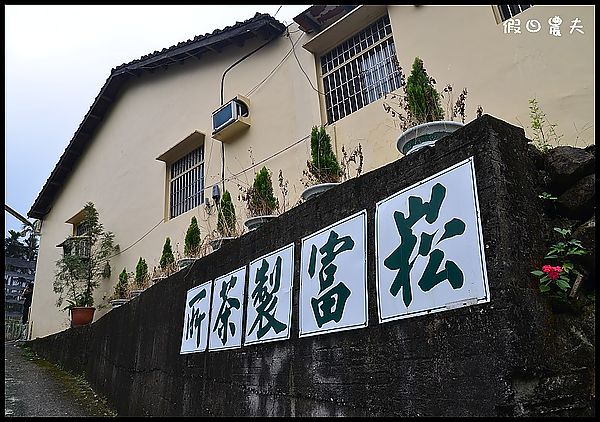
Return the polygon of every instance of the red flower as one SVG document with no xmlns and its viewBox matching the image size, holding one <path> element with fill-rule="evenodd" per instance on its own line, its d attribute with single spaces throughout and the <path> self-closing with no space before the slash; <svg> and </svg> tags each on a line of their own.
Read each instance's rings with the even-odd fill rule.
<svg viewBox="0 0 600 422">
<path fill-rule="evenodd" d="M 561 270 L 563 269 L 559 266 L 555 266 L 545 265 L 542 267 L 542 271 L 548 274 L 548 277 L 552 280 L 556 280 L 559 278 Z"/>
</svg>

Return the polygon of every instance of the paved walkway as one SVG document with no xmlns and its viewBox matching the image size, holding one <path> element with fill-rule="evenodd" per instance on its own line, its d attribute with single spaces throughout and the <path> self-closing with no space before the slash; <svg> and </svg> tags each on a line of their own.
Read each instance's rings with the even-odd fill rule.
<svg viewBox="0 0 600 422">
<path fill-rule="evenodd" d="M 18 346 L 18 342 L 5 342 L 5 416 L 116 416 L 92 390 L 84 379 L 60 370 L 56 366 L 36 357 L 26 350 Z"/>
</svg>

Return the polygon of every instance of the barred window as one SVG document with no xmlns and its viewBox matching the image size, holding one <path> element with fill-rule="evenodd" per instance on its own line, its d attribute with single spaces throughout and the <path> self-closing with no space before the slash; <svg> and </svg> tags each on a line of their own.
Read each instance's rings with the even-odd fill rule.
<svg viewBox="0 0 600 422">
<path fill-rule="evenodd" d="M 400 70 L 395 66 L 396 56 L 389 17 L 386 15 L 328 52 L 321 57 L 321 67 L 326 103 L 326 109 L 328 124 L 336 121 L 352 113 L 382 97 L 386 94 L 400 87 Z"/>
<path fill-rule="evenodd" d="M 505 21 L 511 18 L 525 10 L 529 8 L 534 5 L 498 5 L 498 9 L 500 13 L 501 21 Z"/>
<path fill-rule="evenodd" d="M 173 218 L 203 203 L 204 179 L 204 154 L 203 145 L 171 164 L 170 169 L 170 218 Z"/>
</svg>

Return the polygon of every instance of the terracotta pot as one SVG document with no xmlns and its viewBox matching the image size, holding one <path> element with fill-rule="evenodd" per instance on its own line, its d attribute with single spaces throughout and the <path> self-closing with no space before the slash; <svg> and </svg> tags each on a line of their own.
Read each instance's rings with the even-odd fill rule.
<svg viewBox="0 0 600 422">
<path fill-rule="evenodd" d="M 90 324 L 93 320 L 95 309 L 94 307 L 74 307 L 70 309 L 71 313 L 71 326 L 76 327 L 85 325 Z"/>
</svg>

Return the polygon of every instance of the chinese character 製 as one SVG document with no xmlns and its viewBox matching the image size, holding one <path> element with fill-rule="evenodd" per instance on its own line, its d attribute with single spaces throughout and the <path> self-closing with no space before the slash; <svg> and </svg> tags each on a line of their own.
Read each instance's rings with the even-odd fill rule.
<svg viewBox="0 0 600 422">
<path fill-rule="evenodd" d="M 282 257 L 278 256 L 275 263 L 273 271 L 267 276 L 269 265 L 266 259 L 263 259 L 261 265 L 256 274 L 255 283 L 256 285 L 251 295 L 257 314 L 257 315 L 248 333 L 249 335 L 258 325 L 257 336 L 258 340 L 268 333 L 272 329 L 277 333 L 279 333 L 287 328 L 287 325 L 276 319 L 275 315 L 278 299 L 275 294 L 279 291 L 281 280 L 281 271 Z M 271 288 L 267 286 L 267 281 Z"/>
<path fill-rule="evenodd" d="M 346 251 L 352 250 L 355 244 L 354 240 L 349 236 L 340 237 L 336 232 L 332 230 L 329 235 L 327 242 L 318 250 L 323 257 L 321 259 L 321 268 L 319 272 L 319 298 L 311 298 L 311 305 L 317 324 L 320 328 L 327 322 L 332 321 L 339 322 L 342 317 L 346 301 L 351 293 L 347 286 L 341 281 L 334 286 L 335 278 L 337 267 L 333 262 L 337 255 Z M 317 247 L 312 245 L 309 263 L 308 272 L 311 277 L 315 275 L 316 263 Z"/>
<path fill-rule="evenodd" d="M 549 29 L 549 33 L 552 35 L 560 37 L 561 36 L 560 27 L 562 20 L 559 16 L 555 16 L 553 17 L 548 19 L 548 22 L 550 26 Z"/>
<path fill-rule="evenodd" d="M 512 18 L 503 22 L 504 32 L 505 34 L 510 33 L 512 32 L 516 34 L 520 34 L 521 33 L 520 28 L 520 19 L 512 19 Z"/>
<path fill-rule="evenodd" d="M 444 252 L 439 249 L 431 249 L 447 238 L 462 235 L 465 231 L 465 224 L 462 220 L 455 218 L 445 223 L 443 236 L 433 245 L 433 240 L 437 232 L 431 233 L 421 232 L 417 255 L 409 262 L 410 257 L 417 244 L 417 237 L 413 232 L 413 226 L 424 217 L 427 223 L 433 224 L 437 219 L 446 194 L 446 188 L 438 182 L 432 188 L 430 201 L 424 203 L 421 197 L 413 196 L 408 197 L 409 216 L 405 217 L 404 212 L 394 211 L 394 218 L 398 232 L 401 238 L 401 244 L 384 260 L 384 264 L 389 270 L 398 270 L 390 289 L 390 293 L 396 297 L 402 288 L 402 300 L 407 308 L 412 300 L 412 291 L 410 274 L 416 260 L 419 256 L 428 257 L 428 262 L 418 284 L 422 291 L 426 292 L 445 280 L 449 282 L 452 288 L 456 290 L 462 287 L 464 279 L 463 272 L 453 261 L 447 260 L 444 269 L 437 272 L 444 258 Z"/>
<path fill-rule="evenodd" d="M 584 34 L 583 29 L 582 31 L 583 25 L 579 25 L 579 24 L 581 21 L 580 19 L 576 17 L 571 23 L 573 24 L 570 28 L 570 34 L 572 34 L 574 30 L 575 31 L 580 32 L 578 33 Z"/>
</svg>

